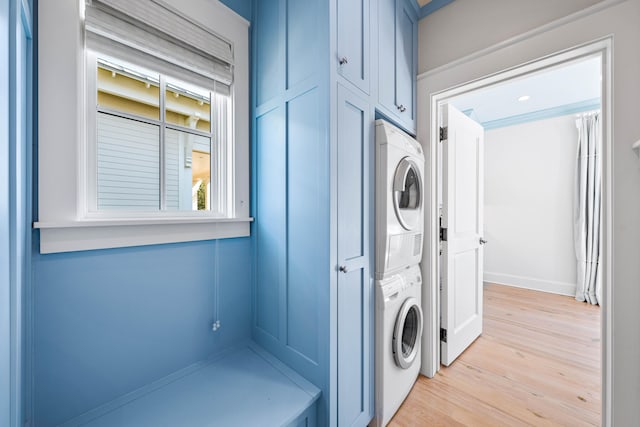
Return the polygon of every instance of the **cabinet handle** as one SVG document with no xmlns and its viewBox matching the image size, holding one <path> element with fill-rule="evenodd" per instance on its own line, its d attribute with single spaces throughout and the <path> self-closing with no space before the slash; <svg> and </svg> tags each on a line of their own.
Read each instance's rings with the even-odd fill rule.
<svg viewBox="0 0 640 427">
<path fill-rule="evenodd" d="M 339 267 L 339 271 L 343 273 L 347 273 L 348 271 L 347 267 L 344 265 L 340 266 Z"/>
<path fill-rule="evenodd" d="M 398 110 L 403 113 L 404 112 L 406 111 L 406 107 L 404 105 L 401 105 L 397 106 Z"/>
<path fill-rule="evenodd" d="M 339 64 L 342 65 L 344 65 L 348 63 L 348 58 L 346 57 L 341 57 L 339 60 Z"/>
<path fill-rule="evenodd" d="M 480 237 L 479 241 L 480 245 L 484 245 L 484 244 L 488 243 L 488 241 L 481 237 Z"/>
</svg>

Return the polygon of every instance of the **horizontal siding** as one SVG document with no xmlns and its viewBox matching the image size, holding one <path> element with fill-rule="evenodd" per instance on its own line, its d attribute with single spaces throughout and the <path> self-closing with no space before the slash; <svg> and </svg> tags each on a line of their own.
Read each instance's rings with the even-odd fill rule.
<svg viewBox="0 0 640 427">
<path fill-rule="evenodd" d="M 97 201 L 99 210 L 159 210 L 160 202 L 160 175 L 159 126 L 153 125 L 98 112 L 97 123 Z"/>
</svg>

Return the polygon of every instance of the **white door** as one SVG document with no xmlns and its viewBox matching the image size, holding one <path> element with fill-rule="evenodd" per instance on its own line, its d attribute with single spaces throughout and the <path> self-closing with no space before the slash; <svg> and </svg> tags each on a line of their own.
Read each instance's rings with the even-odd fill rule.
<svg viewBox="0 0 640 427">
<path fill-rule="evenodd" d="M 450 105 L 443 105 L 442 110 L 442 194 L 441 243 L 442 252 L 441 263 L 441 363 L 448 366 L 482 333 L 483 271 L 483 197 L 484 128 Z"/>
</svg>

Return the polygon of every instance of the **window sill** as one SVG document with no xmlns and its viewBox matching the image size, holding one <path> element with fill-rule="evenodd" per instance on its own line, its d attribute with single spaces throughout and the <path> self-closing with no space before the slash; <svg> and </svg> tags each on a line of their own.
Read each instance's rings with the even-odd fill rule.
<svg viewBox="0 0 640 427">
<path fill-rule="evenodd" d="M 43 254 L 138 246 L 241 237 L 249 236 L 252 218 L 143 218 L 139 219 L 96 219 L 58 222 L 34 222 L 34 228 L 40 229 L 40 253 Z"/>
</svg>

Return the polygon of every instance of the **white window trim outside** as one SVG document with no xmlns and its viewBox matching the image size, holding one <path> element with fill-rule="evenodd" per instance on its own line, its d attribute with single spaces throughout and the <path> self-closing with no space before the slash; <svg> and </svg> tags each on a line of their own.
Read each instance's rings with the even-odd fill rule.
<svg viewBox="0 0 640 427">
<path fill-rule="evenodd" d="M 252 219 L 249 212 L 249 23 L 218 1 L 196 0 L 163 0 L 181 11 L 189 20 L 196 21 L 232 43 L 234 54 L 234 80 L 231 90 L 232 108 L 228 133 L 234 142 L 226 156 L 227 164 L 221 165 L 234 173 L 226 198 L 228 216 L 222 217 L 200 212 L 161 212 L 161 216 L 135 212 L 127 217 L 109 215 L 87 215 L 86 158 L 88 148 L 86 124 L 90 107 L 85 100 L 87 87 L 84 37 L 82 29 L 81 12 L 84 0 L 59 0 L 55 2 L 45 2 L 40 6 L 39 35 L 39 101 L 38 120 L 39 132 L 38 221 L 33 225 L 41 230 L 40 253 L 50 253 L 215 239 L 248 236 Z"/>
</svg>

